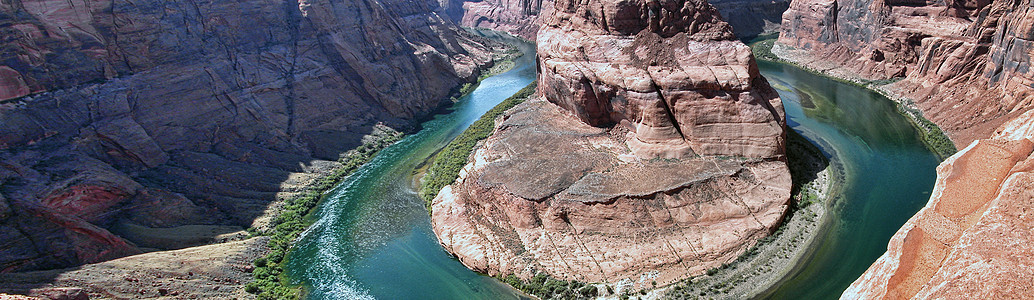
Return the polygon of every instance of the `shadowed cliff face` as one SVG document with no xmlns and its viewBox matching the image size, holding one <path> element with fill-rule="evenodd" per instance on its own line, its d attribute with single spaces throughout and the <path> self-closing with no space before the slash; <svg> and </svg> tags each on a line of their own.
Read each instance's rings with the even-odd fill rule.
<svg viewBox="0 0 1034 300">
<path fill-rule="evenodd" d="M 490 0 L 477 1 L 441 0 L 443 6 L 451 18 L 463 26 L 488 28 L 506 32 L 530 40 L 535 40 L 539 27 L 552 12 L 555 0 L 528 0 L 512 1 Z M 782 14 L 787 8 L 790 2 L 786 0 L 721 0 L 709 2 L 721 13 L 724 20 L 731 24 L 737 37 L 746 40 L 751 39 L 762 33 L 778 31 Z"/>
<path fill-rule="evenodd" d="M 538 34 L 539 97 L 517 106 L 497 119 L 495 130 L 474 152 L 454 184 L 443 189 L 432 202 L 432 226 L 442 245 L 465 265 L 480 272 L 528 277 L 540 272 L 559 278 L 612 283 L 630 279 L 638 288 L 672 283 L 728 262 L 774 230 L 786 213 L 791 182 L 784 160 L 784 118 L 780 99 L 759 72 L 749 48 L 735 40 L 730 28 L 705 1 L 572 1 L 560 0 Z"/>
<path fill-rule="evenodd" d="M 278 195 L 311 180 L 311 175 L 334 167 L 339 154 L 360 144 L 362 136 L 387 128 L 412 128 L 414 119 L 436 108 L 455 85 L 476 78 L 476 68 L 491 61 L 488 42 L 471 36 L 438 15 L 436 3 L 422 0 L 346 1 L 85 1 L 17 0 L 0 3 L 0 29 L 5 37 L 0 55 L 0 97 L 11 99 L 0 106 L 0 241 L 0 271 L 47 269 L 100 261 L 140 252 L 138 246 L 111 232 L 112 228 L 161 228 L 195 224 L 232 226 L 213 227 L 212 237 L 253 225 Z"/>
<path fill-rule="evenodd" d="M 1034 49 L 1032 30 L 1034 9 L 1030 1 L 956 1 L 938 2 L 847 0 L 796 0 L 784 15 L 783 30 L 778 43 L 803 50 L 803 54 L 790 52 L 791 58 L 820 69 L 832 71 L 848 77 L 878 80 L 892 78 L 905 78 L 884 88 L 898 95 L 913 99 L 926 116 L 946 131 L 960 149 L 975 139 L 986 138 L 997 127 L 1006 121 L 1016 117 L 1034 105 L 1034 74 L 1029 67 Z"/>
<path fill-rule="evenodd" d="M 462 26 L 487 28 L 510 33 L 528 40 L 534 41 L 543 16 L 550 16 L 554 0 L 520 0 L 516 1 L 496 0 L 471 1 L 455 0 L 441 0 L 443 6 L 448 12 L 450 17 Z"/>
</svg>

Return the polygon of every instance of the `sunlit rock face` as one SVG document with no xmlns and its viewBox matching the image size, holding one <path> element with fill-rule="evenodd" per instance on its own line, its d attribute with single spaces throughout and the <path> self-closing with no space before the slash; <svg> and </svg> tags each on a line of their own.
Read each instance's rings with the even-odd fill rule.
<svg viewBox="0 0 1034 300">
<path fill-rule="evenodd" d="M 760 75 L 749 47 L 735 40 L 729 25 L 720 19 L 716 11 L 704 1 L 665 1 L 661 2 L 605 1 L 590 5 L 561 1 L 556 4 L 556 12 L 540 29 L 538 41 L 539 65 L 539 91 L 548 100 L 568 110 L 584 122 L 594 126 L 606 126 L 626 122 L 634 128 L 627 145 L 639 156 L 677 158 L 699 155 L 725 155 L 761 158 L 780 156 L 783 150 L 784 120 L 782 106 L 777 94 Z"/>
<path fill-rule="evenodd" d="M 559 1 L 538 34 L 539 96 L 516 107 L 496 120 L 495 132 L 476 149 L 455 183 L 441 191 L 432 203 L 432 225 L 442 245 L 469 268 L 490 274 L 515 274 L 526 278 L 541 271 L 554 277 L 592 282 L 616 282 L 628 279 L 645 288 L 653 280 L 662 285 L 693 276 L 732 260 L 778 227 L 787 211 L 791 179 L 783 158 L 784 118 L 779 98 L 760 75 L 748 47 L 735 40 L 728 24 L 720 20 L 713 8 L 704 1 L 630 1 L 596 0 L 585 2 Z"/>
<path fill-rule="evenodd" d="M 1034 5 L 1030 0 L 1012 1 L 947 1 L 795 0 L 783 16 L 783 29 L 778 43 L 784 46 L 788 58 L 819 69 L 833 72 L 846 77 L 874 80 L 892 79 L 901 80 L 884 88 L 897 95 L 913 99 L 925 115 L 948 133 L 958 148 L 963 148 L 973 140 L 987 138 L 996 128 L 1034 106 L 1034 72 L 1030 67 L 1034 51 Z"/>
<path fill-rule="evenodd" d="M 904 225 L 891 239 L 887 250 L 843 295 L 842 299 L 931 299 L 964 297 L 989 299 L 1019 297 L 1029 294 L 1034 276 L 1034 245 L 1032 229 L 1034 198 L 1034 113 L 1029 112 L 1001 126 L 991 138 L 978 140 L 942 163 L 937 170 L 937 181 L 927 205 Z"/>
<path fill-rule="evenodd" d="M 195 224 L 250 227 L 280 192 L 295 189 L 310 177 L 298 175 L 328 170 L 341 152 L 359 145 L 361 137 L 384 125 L 402 129 L 440 105 L 454 87 L 477 77 L 477 68 L 491 62 L 489 42 L 470 35 L 442 17 L 436 2 L 419 0 L 227 1 L 16 0 L 0 2 L 0 45 L 0 175 L 0 241 L 0 272 L 57 268 L 105 260 L 140 252 L 139 246 L 110 231 L 127 223 L 156 229 Z"/>
</svg>

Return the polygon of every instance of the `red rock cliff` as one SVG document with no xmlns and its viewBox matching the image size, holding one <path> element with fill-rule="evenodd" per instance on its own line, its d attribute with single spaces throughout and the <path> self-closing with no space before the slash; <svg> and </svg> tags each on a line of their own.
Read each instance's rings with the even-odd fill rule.
<svg viewBox="0 0 1034 300">
<path fill-rule="evenodd" d="M 703 272 L 735 258 L 778 226 L 786 212 L 791 184 L 787 166 L 782 160 L 784 121 L 780 99 L 759 74 L 748 47 L 734 40 L 729 27 L 705 1 L 630 1 L 596 0 L 587 2 L 557 1 L 554 13 L 539 31 L 539 97 L 520 105 L 498 118 L 495 131 L 472 155 L 456 183 L 442 190 L 432 203 L 432 225 L 442 245 L 469 268 L 491 274 L 516 274 L 525 278 L 541 271 L 555 277 L 592 282 L 615 282 L 630 279 L 642 288 L 654 280 L 663 285 Z"/>
<path fill-rule="evenodd" d="M 786 51 L 790 59 L 847 77 L 877 80 L 899 78 L 904 80 L 884 87 L 893 93 L 914 100 L 925 116 L 945 130 L 960 149 L 975 139 L 987 138 L 996 127 L 1026 111 L 1034 105 L 1034 72 L 1029 68 L 1034 50 L 1034 8 L 1031 1 L 922 1 L 888 0 L 795 0 L 783 16 L 783 30 L 778 43 L 804 52 Z"/>
<path fill-rule="evenodd" d="M 1 3 L 0 99 L 22 98 L 0 102 L 0 241 L 0 271 L 59 268 L 104 260 L 139 252 L 138 247 L 108 231 L 123 221 L 150 228 L 198 224 L 249 227 L 285 187 L 304 183 L 298 173 L 318 172 L 332 166 L 340 153 L 355 146 L 380 123 L 399 128 L 411 126 L 414 119 L 438 106 L 452 88 L 477 76 L 476 68 L 492 60 L 485 41 L 471 36 L 440 16 L 436 2 L 419 0 L 188 1 L 52 0 L 14 0 Z"/>
<path fill-rule="evenodd" d="M 929 203 L 893 236 L 886 253 L 844 292 L 843 299 L 938 299 L 947 298 L 996 299 L 1024 298 L 1030 295 L 1030 284 L 1034 279 L 1034 234 L 1034 216 L 1031 212 L 1034 185 L 1034 110 L 1000 127 L 991 138 L 978 140 L 942 163 L 937 170 L 937 180 Z"/>
</svg>

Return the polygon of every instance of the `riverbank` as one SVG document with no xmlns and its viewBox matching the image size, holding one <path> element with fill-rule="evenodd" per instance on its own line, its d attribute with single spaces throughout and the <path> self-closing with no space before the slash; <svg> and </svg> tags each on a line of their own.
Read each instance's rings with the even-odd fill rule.
<svg viewBox="0 0 1034 300">
<path fill-rule="evenodd" d="M 265 247 L 269 253 L 254 261 L 253 280 L 245 285 L 245 291 L 255 295 L 259 299 L 298 299 L 304 292 L 301 287 L 293 285 L 286 276 L 284 269 L 290 250 L 297 239 L 314 221 L 309 215 L 327 193 L 349 175 L 374 158 L 378 152 L 402 139 L 404 134 L 386 126 L 377 125 L 371 134 L 364 137 L 362 145 L 343 154 L 337 165 L 317 174 L 313 179 L 297 188 L 285 200 L 273 205 L 267 215 L 271 216 L 270 221 L 263 226 L 250 228 L 249 232 L 256 236 L 266 236 L 271 237 Z M 484 79 L 507 71 L 513 68 L 515 59 L 523 55 L 516 47 L 508 46 L 496 49 L 492 64 L 481 70 L 475 82 L 467 83 L 456 88 L 450 98 L 451 102 L 444 104 L 440 113 L 474 91 Z"/>
<path fill-rule="evenodd" d="M 442 188 L 456 181 L 461 169 L 465 166 L 470 155 L 477 143 L 486 138 L 493 132 L 496 117 L 533 96 L 537 84 L 533 82 L 491 109 L 466 129 L 445 147 L 430 158 L 425 172 L 421 172 L 424 168 L 417 169 L 420 184 L 419 193 L 421 197 L 425 202 L 429 213 L 432 200 Z"/>
<path fill-rule="evenodd" d="M 830 160 L 819 148 L 796 132 L 789 130 L 787 137 L 787 159 L 793 180 L 792 207 L 782 225 L 771 235 L 763 239 L 734 260 L 714 269 L 708 270 L 706 274 L 694 277 L 677 284 L 642 294 L 644 299 L 662 298 L 689 299 L 704 298 L 747 299 L 756 297 L 794 271 L 798 262 L 808 255 L 817 236 L 829 221 L 826 207 L 830 199 L 837 196 L 844 180 L 843 168 L 833 154 Z M 626 293 L 619 290 L 619 294 Z"/>
<path fill-rule="evenodd" d="M 771 34 L 758 37 L 750 43 L 752 49 L 757 59 L 789 64 L 812 73 L 832 79 L 836 81 L 864 88 L 875 92 L 893 101 L 897 108 L 898 112 L 907 118 L 915 129 L 917 129 L 924 144 L 938 156 L 941 161 L 958 151 L 954 144 L 938 126 L 923 116 L 922 112 L 911 99 L 897 95 L 884 87 L 901 79 L 879 81 L 865 80 L 847 73 L 838 71 L 834 66 L 826 69 L 820 69 L 804 63 L 808 54 L 801 50 L 797 50 L 775 43 L 779 34 Z"/>
</svg>

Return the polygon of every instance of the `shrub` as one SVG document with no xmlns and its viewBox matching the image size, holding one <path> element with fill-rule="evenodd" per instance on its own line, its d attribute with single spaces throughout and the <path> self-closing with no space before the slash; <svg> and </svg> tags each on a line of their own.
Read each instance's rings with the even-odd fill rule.
<svg viewBox="0 0 1034 300">
<path fill-rule="evenodd" d="M 300 288 L 289 286 L 288 281 L 284 276 L 283 265 L 294 241 L 312 222 L 304 217 L 319 203 L 323 193 L 332 189 L 335 185 L 371 159 L 380 150 L 401 139 L 402 134 L 397 132 L 390 132 L 374 142 L 369 142 L 357 148 L 340 161 L 343 166 L 330 172 L 326 177 L 321 178 L 308 187 L 306 191 L 293 198 L 286 200 L 281 211 L 270 223 L 271 230 L 264 232 L 253 229 L 248 230 L 255 235 L 270 236 L 268 245 L 270 252 L 265 256 L 257 259 L 253 262 L 256 267 L 253 271 L 254 280 L 246 285 L 245 289 L 248 293 L 256 294 L 257 299 L 295 299 L 299 297 Z"/>
<path fill-rule="evenodd" d="M 533 82 L 487 112 L 439 152 L 435 157 L 422 182 L 419 194 L 427 206 L 429 211 L 431 202 L 441 189 L 455 181 L 461 169 L 466 165 L 470 154 L 477 143 L 491 135 L 494 129 L 494 119 L 507 110 L 523 102 L 533 94 L 537 84 Z"/>
</svg>

